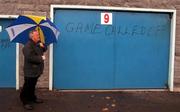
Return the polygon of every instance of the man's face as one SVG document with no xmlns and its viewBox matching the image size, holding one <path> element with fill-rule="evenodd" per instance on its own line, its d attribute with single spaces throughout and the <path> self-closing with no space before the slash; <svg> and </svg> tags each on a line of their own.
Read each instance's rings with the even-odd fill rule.
<svg viewBox="0 0 180 112">
<path fill-rule="evenodd" d="M 33 39 L 33 40 L 36 44 L 40 39 L 39 32 L 38 31 L 34 31 L 32 35 Z"/>
</svg>

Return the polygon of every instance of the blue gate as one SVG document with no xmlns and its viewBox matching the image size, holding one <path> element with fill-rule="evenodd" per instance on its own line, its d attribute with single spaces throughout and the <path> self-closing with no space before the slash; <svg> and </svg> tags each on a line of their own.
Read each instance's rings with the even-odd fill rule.
<svg viewBox="0 0 180 112">
<path fill-rule="evenodd" d="M 60 89 L 108 89 L 131 88 L 166 88 L 168 80 L 169 57 L 170 41 L 170 17 L 168 13 L 152 13 L 116 11 L 110 11 L 113 16 L 113 25 L 101 25 L 101 12 L 105 12 L 107 11 L 93 10 L 70 10 L 56 9 L 54 15 L 54 21 L 55 23 L 61 31 L 61 34 L 57 44 L 54 44 L 54 51 L 53 80 L 53 84 L 55 88 Z"/>
<path fill-rule="evenodd" d="M 7 32 L 6 33 L 5 28 L 14 20 L 12 19 L 0 19 L 0 26 L 2 31 L 0 33 L 0 87 L 11 87 L 15 88 L 16 86 L 16 44 L 14 43 L 10 43 L 10 42 Z"/>
</svg>

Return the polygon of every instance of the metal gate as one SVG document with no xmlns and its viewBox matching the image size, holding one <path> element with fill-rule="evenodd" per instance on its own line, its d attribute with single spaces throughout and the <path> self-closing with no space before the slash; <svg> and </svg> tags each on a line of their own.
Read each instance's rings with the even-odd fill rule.
<svg viewBox="0 0 180 112">
<path fill-rule="evenodd" d="M 170 32 L 171 18 L 169 13 L 138 12 L 124 11 L 91 10 L 79 9 L 56 9 L 54 12 L 54 22 L 58 27 L 61 31 L 61 34 L 57 44 L 54 44 L 53 57 L 53 84 L 54 88 L 61 89 L 110 89 L 133 88 L 167 88 L 168 82 L 169 62 L 170 40 Z M 112 14 L 112 25 L 101 25 L 101 12 L 107 12 Z"/>
<path fill-rule="evenodd" d="M 10 43 L 10 42 L 7 32 L 5 30 L 6 27 L 11 24 L 14 19 L 12 19 L 0 18 L 0 87 L 4 88 L 7 87 L 11 87 L 15 88 L 16 86 L 16 44 L 14 43 Z"/>
</svg>

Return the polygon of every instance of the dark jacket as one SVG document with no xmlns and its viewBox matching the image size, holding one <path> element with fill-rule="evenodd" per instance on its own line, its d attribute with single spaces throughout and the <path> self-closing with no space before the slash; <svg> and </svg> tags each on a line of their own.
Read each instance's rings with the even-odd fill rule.
<svg viewBox="0 0 180 112">
<path fill-rule="evenodd" d="M 45 48 L 40 47 L 39 44 L 40 43 L 35 43 L 30 39 L 25 45 L 23 48 L 24 60 L 24 76 L 27 77 L 38 77 L 43 73 L 44 65 L 44 60 L 42 59 L 43 53 L 47 50 L 45 46 Z"/>
</svg>

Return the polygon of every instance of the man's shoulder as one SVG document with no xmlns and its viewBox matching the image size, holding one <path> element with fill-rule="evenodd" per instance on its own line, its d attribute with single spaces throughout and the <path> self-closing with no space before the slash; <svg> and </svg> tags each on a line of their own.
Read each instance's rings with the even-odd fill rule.
<svg viewBox="0 0 180 112">
<path fill-rule="evenodd" d="M 33 46 L 34 45 L 32 41 L 30 40 L 23 46 Z"/>
<path fill-rule="evenodd" d="M 32 48 L 33 47 L 33 43 L 30 41 L 29 41 L 24 45 L 23 49 L 27 49 L 25 50 Z"/>
</svg>

